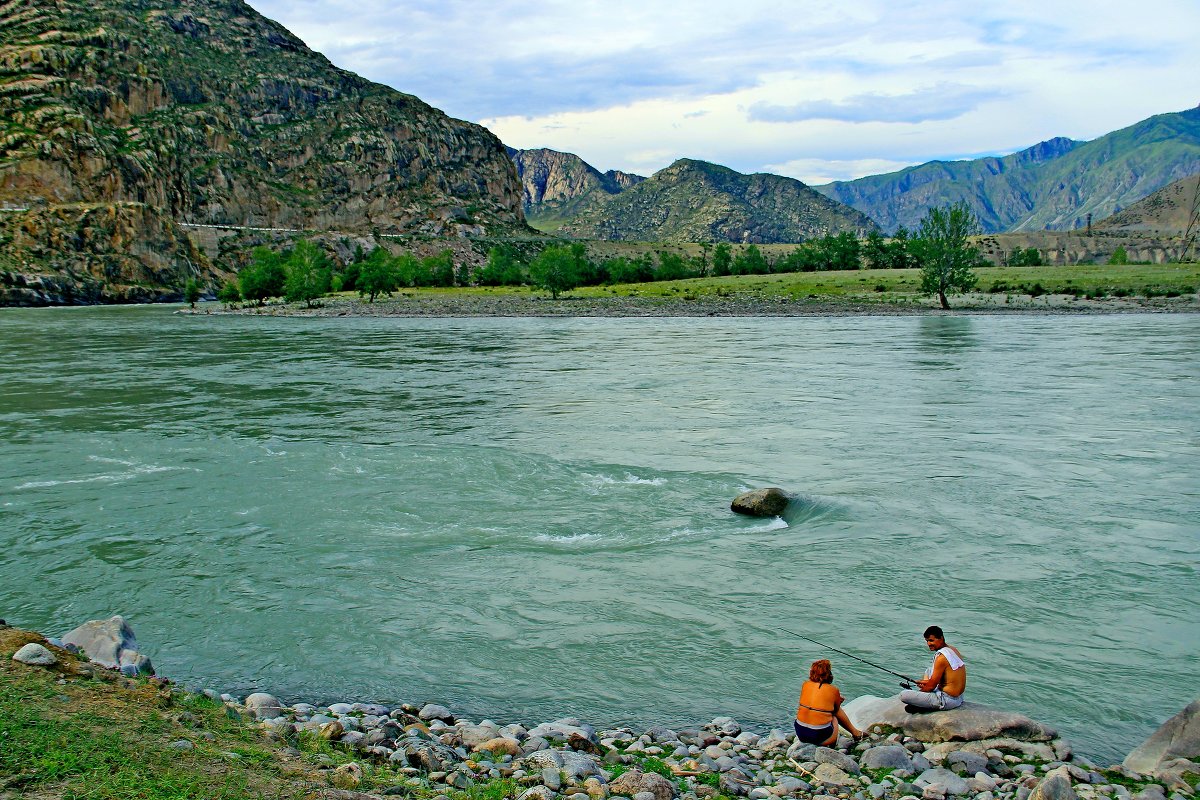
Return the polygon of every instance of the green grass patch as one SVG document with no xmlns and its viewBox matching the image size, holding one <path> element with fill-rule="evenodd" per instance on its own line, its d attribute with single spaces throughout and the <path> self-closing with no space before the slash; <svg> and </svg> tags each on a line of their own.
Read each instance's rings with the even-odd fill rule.
<svg viewBox="0 0 1200 800">
<path fill-rule="evenodd" d="M 284 778 L 279 767 L 286 761 L 253 725 L 228 718 L 223 704 L 176 692 L 146 680 L 125 680 L 104 672 L 101 680 L 77 673 L 74 658 L 62 653 L 62 666 L 52 671 L 29 668 L 11 661 L 11 654 L 23 643 L 38 638 L 23 631 L 0 630 L 0 794 L 50 796 L 73 800 L 171 800 L 255 798 L 300 798 L 308 795 L 313 785 L 306 780 Z M 193 742 L 193 750 L 174 750 L 169 744 L 184 739 Z M 236 761 L 222 754 L 236 753 Z"/>
</svg>

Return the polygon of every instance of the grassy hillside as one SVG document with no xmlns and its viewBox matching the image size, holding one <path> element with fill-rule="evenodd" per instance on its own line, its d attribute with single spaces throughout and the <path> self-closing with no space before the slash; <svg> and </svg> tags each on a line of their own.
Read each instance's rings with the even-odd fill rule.
<svg viewBox="0 0 1200 800">
<path fill-rule="evenodd" d="M 1200 214 L 1200 173 L 1169 185 L 1120 212 L 1099 222 L 1096 226 L 1097 230 L 1117 234 L 1123 233 L 1141 236 L 1183 236 L 1196 232 L 1200 225 L 1197 219 Z"/>
</svg>

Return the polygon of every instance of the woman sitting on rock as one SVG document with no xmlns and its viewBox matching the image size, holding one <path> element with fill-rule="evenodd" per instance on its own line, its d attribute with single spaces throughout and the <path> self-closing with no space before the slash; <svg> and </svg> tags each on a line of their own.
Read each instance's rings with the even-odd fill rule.
<svg viewBox="0 0 1200 800">
<path fill-rule="evenodd" d="M 833 682 L 831 662 L 825 658 L 812 663 L 808 680 L 802 685 L 794 727 L 798 739 L 802 742 L 827 746 L 833 746 L 838 739 L 838 722 L 857 740 L 864 734 L 856 728 L 842 709 L 844 698 Z"/>
</svg>

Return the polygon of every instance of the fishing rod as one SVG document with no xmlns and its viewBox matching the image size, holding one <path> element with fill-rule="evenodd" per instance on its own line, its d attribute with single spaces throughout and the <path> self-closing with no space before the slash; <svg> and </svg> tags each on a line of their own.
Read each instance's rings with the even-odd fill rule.
<svg viewBox="0 0 1200 800">
<path fill-rule="evenodd" d="M 779 630 L 801 639 L 805 640 L 853 659 L 900 678 L 904 681 L 903 688 L 909 689 L 914 688 L 911 686 L 919 681 L 908 676 L 891 670 L 842 650 L 823 643 L 809 637 L 801 635 L 787 629 L 779 628 Z"/>
</svg>

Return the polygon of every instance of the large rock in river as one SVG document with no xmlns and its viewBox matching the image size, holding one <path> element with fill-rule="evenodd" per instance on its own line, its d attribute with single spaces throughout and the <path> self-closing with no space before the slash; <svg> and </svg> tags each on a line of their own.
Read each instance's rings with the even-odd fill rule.
<svg viewBox="0 0 1200 800">
<path fill-rule="evenodd" d="M 1136 748 L 1124 759 L 1123 764 L 1126 768 L 1145 774 L 1157 774 L 1170 766 L 1170 762 L 1181 759 L 1200 762 L 1200 698 L 1168 720 L 1144 742 Z"/>
<path fill-rule="evenodd" d="M 1033 742 L 1049 742 L 1058 736 L 1054 729 L 1021 714 L 993 709 L 978 703 L 966 702 L 957 709 L 927 713 L 911 714 L 904 710 L 904 705 L 898 697 L 880 698 L 865 694 L 845 704 L 844 710 L 859 729 L 875 724 L 880 724 L 896 728 L 908 735 L 925 742 L 968 741 L 999 738 L 1005 738 Z"/>
<path fill-rule="evenodd" d="M 731 510 L 736 513 L 762 517 L 771 517 L 780 515 L 786 508 L 790 499 L 789 495 L 779 488 L 771 487 L 746 492 L 737 496 L 731 503 Z"/>
<path fill-rule="evenodd" d="M 75 645 L 84 651 L 90 660 L 106 667 L 153 674 L 154 670 L 149 658 L 138 651 L 138 646 L 133 630 L 121 616 L 117 615 L 107 620 L 91 620 L 60 637 L 64 645 Z"/>
</svg>

